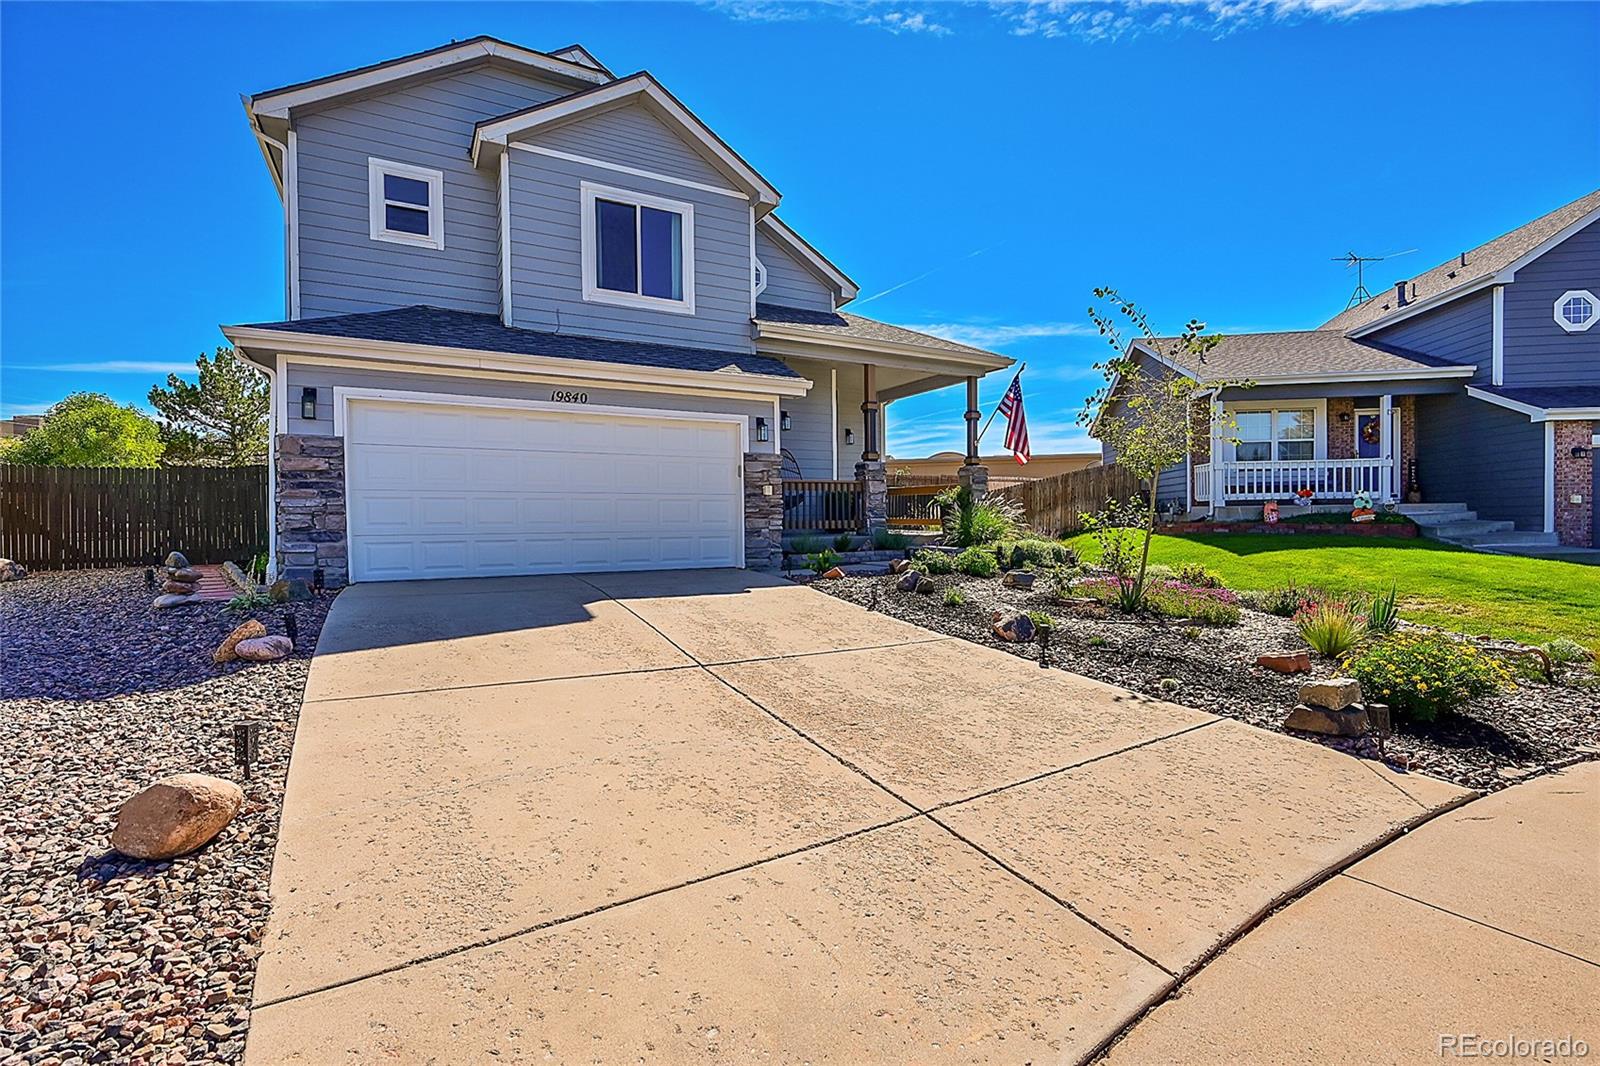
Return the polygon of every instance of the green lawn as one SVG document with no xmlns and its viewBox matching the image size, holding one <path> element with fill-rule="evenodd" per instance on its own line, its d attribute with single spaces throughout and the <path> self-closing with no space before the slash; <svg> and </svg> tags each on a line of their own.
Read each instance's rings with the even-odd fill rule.
<svg viewBox="0 0 1600 1066">
<path fill-rule="evenodd" d="M 1398 586 L 1405 619 L 1458 631 L 1539 643 L 1561 635 L 1600 649 L 1600 568 L 1568 562 L 1479 554 L 1431 541 L 1320 535 L 1222 534 L 1178 537 L 1157 535 L 1152 545 L 1151 561 L 1172 566 L 1195 561 L 1211 569 L 1232 589 L 1271 588 L 1288 584 L 1313 585 L 1339 593 L 1369 593 Z M 1098 555 L 1098 547 L 1091 537 L 1082 535 L 1068 540 L 1088 562 Z"/>
</svg>

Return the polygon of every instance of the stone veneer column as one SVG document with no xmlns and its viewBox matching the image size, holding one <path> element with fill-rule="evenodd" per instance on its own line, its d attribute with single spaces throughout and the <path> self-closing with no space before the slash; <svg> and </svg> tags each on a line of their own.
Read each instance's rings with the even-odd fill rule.
<svg viewBox="0 0 1600 1066">
<path fill-rule="evenodd" d="M 857 480 L 862 483 L 864 500 L 864 516 L 865 532 L 870 534 L 888 528 L 886 463 L 879 461 L 863 461 L 856 463 L 855 471 Z"/>
<path fill-rule="evenodd" d="M 311 581 L 317 567 L 323 570 L 326 587 L 341 587 L 348 582 L 348 551 L 346 533 L 344 446 L 343 437 L 283 434 L 277 436 L 276 496 L 277 568 L 278 577 Z"/>
<path fill-rule="evenodd" d="M 743 457 L 744 487 L 745 567 L 761 570 L 778 570 L 782 564 L 783 504 L 781 474 L 781 455 L 769 453 L 746 453 Z"/>
<path fill-rule="evenodd" d="M 1559 543 L 1564 546 L 1589 547 L 1593 545 L 1593 483 L 1594 457 L 1592 450 L 1592 437 L 1600 423 L 1588 421 L 1554 421 L 1554 490 L 1555 525 Z M 1581 458 L 1572 456 L 1573 448 L 1581 448 L 1586 452 Z M 1569 502 L 1575 497 L 1581 498 L 1581 504 Z"/>
<path fill-rule="evenodd" d="M 974 500 L 981 500 L 988 491 L 989 472 L 987 466 L 980 464 L 966 464 L 957 470 L 958 483 L 970 489 Z"/>
</svg>

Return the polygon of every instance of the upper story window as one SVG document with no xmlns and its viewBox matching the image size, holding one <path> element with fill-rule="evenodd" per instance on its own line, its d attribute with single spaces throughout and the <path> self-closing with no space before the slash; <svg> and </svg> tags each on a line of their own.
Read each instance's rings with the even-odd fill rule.
<svg viewBox="0 0 1600 1066">
<path fill-rule="evenodd" d="M 581 185 L 583 298 L 588 301 L 649 308 L 687 314 L 694 314 L 694 237 L 693 204 L 587 183 Z"/>
<path fill-rule="evenodd" d="M 372 239 L 436 249 L 444 248 L 443 191 L 443 176 L 441 171 L 373 158 L 369 160 L 369 199 L 370 233 Z"/>
<path fill-rule="evenodd" d="M 1555 322 L 1568 333 L 1585 331 L 1592 327 L 1600 316 L 1600 304 L 1593 292 L 1586 290 L 1569 290 L 1556 300 L 1554 307 Z"/>
</svg>

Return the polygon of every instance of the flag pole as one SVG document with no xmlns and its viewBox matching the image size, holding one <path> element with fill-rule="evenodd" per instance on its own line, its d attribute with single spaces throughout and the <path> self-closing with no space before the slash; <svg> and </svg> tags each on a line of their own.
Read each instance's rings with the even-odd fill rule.
<svg viewBox="0 0 1600 1066">
<path fill-rule="evenodd" d="M 980 443 L 984 435 L 998 413 L 998 403 L 996 409 L 992 412 L 977 436 Z M 1020 366 L 1011 383 L 1008 383 L 1007 390 L 1009 393 L 1010 386 L 1016 382 L 1020 375 L 1026 367 L 1026 363 L 1024 361 Z M 1004 398 L 1005 393 L 1001 394 Z"/>
</svg>

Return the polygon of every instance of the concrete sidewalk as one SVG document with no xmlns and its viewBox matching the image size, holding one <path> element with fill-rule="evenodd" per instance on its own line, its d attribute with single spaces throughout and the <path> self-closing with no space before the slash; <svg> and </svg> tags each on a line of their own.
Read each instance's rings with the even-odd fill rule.
<svg viewBox="0 0 1600 1066">
<path fill-rule="evenodd" d="M 1078 1061 L 1092 1054 L 1228 940 L 1284 898 L 1470 794 L 1455 788 L 925 631 L 781 580 L 734 570 L 354 586 L 340 595 L 323 630 L 298 728 L 272 882 L 273 912 L 257 979 L 247 1058 L 259 1063 L 503 1061 Z"/>
<path fill-rule="evenodd" d="M 1547 1062 L 1578 1058 L 1575 1041 L 1600 1056 L 1600 763 L 1590 762 L 1517 786 L 1440 817 L 1350 868 L 1249 932 L 1131 1030 L 1107 1058 L 1112 1066 L 1142 1064 L 1417 1063 L 1466 1058 Z M 1522 1054 L 1472 1052 L 1475 1042 L 1513 1039 L 1530 1042 Z M 1535 1041 L 1565 1039 L 1571 1051 L 1544 1053 Z"/>
</svg>

